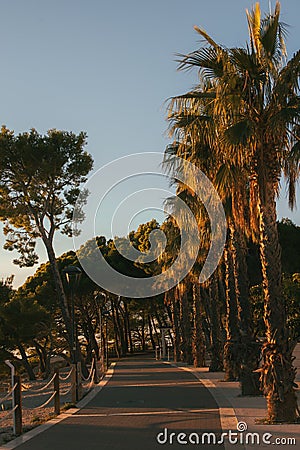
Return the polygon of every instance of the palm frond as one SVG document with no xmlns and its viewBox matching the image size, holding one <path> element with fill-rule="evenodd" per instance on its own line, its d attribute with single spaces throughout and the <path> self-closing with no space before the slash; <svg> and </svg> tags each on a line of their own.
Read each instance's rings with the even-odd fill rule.
<svg viewBox="0 0 300 450">
<path fill-rule="evenodd" d="M 224 133 L 224 138 L 226 142 L 230 145 L 247 145 L 249 139 L 253 132 L 253 124 L 247 119 L 245 119 L 233 124 L 233 125 L 227 128 Z"/>
<path fill-rule="evenodd" d="M 286 58 L 287 55 L 285 42 L 285 38 L 287 34 L 287 25 L 279 21 L 280 13 L 280 4 L 277 0 L 274 13 L 269 15 L 262 20 L 261 27 L 261 39 L 262 45 L 266 54 L 269 58 L 282 60 L 282 58 Z"/>
<path fill-rule="evenodd" d="M 273 17 L 272 17 L 268 20 L 263 21 L 262 23 L 261 38 L 261 42 L 265 52 L 266 53 L 268 57 L 273 58 L 275 54 L 277 46 L 278 40 L 277 42 L 279 16 L 277 15 Z"/>
<path fill-rule="evenodd" d="M 197 26 L 194 26 L 195 31 L 197 31 L 204 39 L 204 40 L 216 50 L 220 50 L 223 48 L 215 42 L 205 31 Z"/>
<path fill-rule="evenodd" d="M 221 197 L 225 197 L 230 196 L 234 187 L 238 185 L 241 175 L 240 171 L 236 165 L 224 164 L 223 162 L 220 166 L 215 176 L 214 181 L 215 186 L 217 190 Z"/>
<path fill-rule="evenodd" d="M 284 130 L 288 128 L 290 124 L 294 122 L 295 120 L 299 120 L 300 118 L 300 103 L 297 104 L 299 105 L 291 105 L 289 104 L 285 107 L 283 107 L 278 111 L 274 114 L 272 114 L 268 122 L 269 127 L 274 130 Z"/>
<path fill-rule="evenodd" d="M 212 91 L 210 92 L 204 92 L 198 91 L 194 90 L 196 91 L 191 91 L 185 94 L 173 97 L 172 96 L 173 101 L 175 98 L 176 100 L 181 99 L 212 99 L 212 100 L 216 98 L 216 93 Z"/>
<path fill-rule="evenodd" d="M 294 144 L 289 153 L 289 155 L 288 160 L 292 162 L 297 165 L 298 169 L 299 172 L 300 168 L 300 137 L 299 135 L 299 140 Z"/>
<path fill-rule="evenodd" d="M 179 128 L 185 128 L 189 126 L 194 125 L 196 126 L 200 124 L 200 122 L 207 122 L 212 120 L 211 116 L 206 115 L 202 114 L 188 114 L 184 115 L 177 115 L 176 118 L 176 127 Z"/>
<path fill-rule="evenodd" d="M 167 145 L 163 156 L 163 160 L 161 164 L 161 165 L 163 169 L 166 174 L 171 175 L 175 174 L 178 168 L 178 163 L 177 154 L 180 143 L 176 141 L 175 141 L 171 144 Z M 172 179 L 171 184 L 174 184 L 174 181 Z"/>
<path fill-rule="evenodd" d="M 223 74 L 223 61 L 216 49 L 212 47 L 207 48 L 202 48 L 191 53 L 187 55 L 177 54 L 180 59 L 179 60 L 178 70 L 189 70 L 194 67 L 198 67 L 201 74 L 205 77 L 212 79 L 221 77 Z"/>
<path fill-rule="evenodd" d="M 294 145 L 290 151 L 288 157 L 284 162 L 284 174 L 287 181 L 288 203 L 291 210 L 293 210 L 296 206 L 296 184 L 299 178 L 300 174 L 300 141 L 297 141 Z"/>
<path fill-rule="evenodd" d="M 259 58 L 260 58 L 261 52 L 261 37 L 260 33 L 261 29 L 261 12 L 259 3 L 257 2 L 251 12 L 250 12 L 246 8 L 246 12 L 247 18 L 249 31 L 251 46 Z"/>
<path fill-rule="evenodd" d="M 232 63 L 236 66 L 240 73 L 245 74 L 247 73 L 252 79 L 259 81 L 261 80 L 264 81 L 265 77 L 265 72 L 263 66 L 257 61 L 257 57 L 255 53 L 251 53 L 249 49 L 243 48 L 231 48 L 230 51 L 231 58 Z"/>
<path fill-rule="evenodd" d="M 284 68 L 280 71 L 279 75 L 276 80 L 273 91 L 273 102 L 277 102 L 294 93 L 300 90 L 300 86 L 299 82 L 300 78 L 300 50 L 298 50 L 288 62 Z"/>
</svg>

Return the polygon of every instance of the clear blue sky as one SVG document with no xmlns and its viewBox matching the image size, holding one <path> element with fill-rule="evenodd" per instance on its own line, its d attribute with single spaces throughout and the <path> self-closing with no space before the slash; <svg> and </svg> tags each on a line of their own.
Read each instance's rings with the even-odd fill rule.
<svg viewBox="0 0 300 450">
<path fill-rule="evenodd" d="M 244 44 L 247 38 L 247 25 L 244 8 L 251 8 L 253 2 L 249 0 L 185 0 L 126 0 L 105 1 L 101 0 L 1 0 L 0 28 L 1 56 L 1 84 L 0 121 L 16 132 L 22 132 L 32 127 L 43 133 L 52 128 L 70 130 L 77 132 L 83 130 L 88 133 L 88 150 L 94 157 L 96 169 L 118 157 L 137 152 L 152 151 L 163 152 L 168 140 L 166 136 L 165 101 L 168 97 L 187 91 L 196 83 L 196 74 L 189 74 L 176 71 L 175 54 L 188 52 L 197 48 L 199 39 L 193 28 L 193 24 L 201 26 L 218 41 L 229 46 Z M 298 49 L 300 38 L 299 20 L 300 14 L 300 0 L 282 0 L 282 20 L 290 25 L 288 43 L 289 56 Z M 17 285 L 36 269 L 21 269 L 11 264 L 12 255 L 0 249 L 0 277 L 15 273 Z M 284 198 L 279 204 L 279 217 L 288 216 L 300 225 L 300 213 L 292 214 L 286 208 Z M 72 247 L 72 242 L 58 238 L 56 244 L 57 254 Z M 269 7 L 269 0 L 261 0 L 261 6 L 266 12 Z M 41 246 L 41 261 L 45 256 Z M 108 234 L 104 225 L 102 234 Z"/>
</svg>

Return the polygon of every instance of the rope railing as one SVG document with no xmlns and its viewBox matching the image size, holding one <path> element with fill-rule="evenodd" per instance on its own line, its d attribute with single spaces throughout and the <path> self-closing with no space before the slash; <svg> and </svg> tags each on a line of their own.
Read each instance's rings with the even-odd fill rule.
<svg viewBox="0 0 300 450">
<path fill-rule="evenodd" d="M 93 386 L 95 377 L 96 371 L 97 370 L 93 369 L 93 372 L 91 380 L 88 386 L 88 390 L 90 390 L 92 387 Z"/>
<path fill-rule="evenodd" d="M 60 414 L 60 398 L 63 397 L 66 402 L 66 396 L 71 393 L 71 401 L 75 403 L 82 398 L 84 392 L 90 391 L 97 380 L 97 368 L 95 359 L 93 359 L 87 378 L 82 376 L 80 363 L 73 365 L 70 371 L 65 375 L 60 375 L 58 368 L 47 383 L 43 386 L 35 389 L 27 384 L 22 384 L 20 376 L 14 375 L 14 384 L 10 390 L 5 396 L 0 399 L 0 404 L 11 398 L 12 400 L 12 409 L 8 411 L 4 416 L 0 409 L 0 424 L 13 415 L 13 427 L 15 436 L 22 434 L 22 411 L 32 411 L 39 410 L 48 406 L 53 401 L 54 410 L 55 414 Z M 49 395 L 49 397 L 43 403 L 37 406 L 36 405 L 43 397 Z M 22 399 L 27 399 L 26 406 L 22 403 Z M 85 387 L 81 382 L 86 380 Z M 53 388 L 50 387 L 53 383 Z M 71 377 L 70 381 L 67 380 Z M 62 383 L 60 386 L 60 380 Z"/>
<path fill-rule="evenodd" d="M 21 379 L 19 375 L 15 375 L 13 371 L 12 376 L 12 386 L 11 390 L 7 393 L 5 397 L 2 398 L 2 401 L 6 400 L 11 397 L 11 403 L 12 405 L 10 410 L 0 418 L 0 423 L 4 422 L 9 417 L 13 414 L 13 434 L 17 435 L 21 434 L 22 430 L 22 409 Z"/>
<path fill-rule="evenodd" d="M 6 395 L 6 396 L 0 399 L 0 404 L 1 404 L 5 401 L 9 399 L 12 395 L 12 394 L 16 388 L 17 384 L 16 382 L 15 384 Z"/>
<path fill-rule="evenodd" d="M 86 385 L 82 385 L 84 386 L 82 387 L 88 391 L 90 390 L 95 383 L 96 372 L 96 368 L 93 368 L 93 370 L 91 374 L 90 375 L 91 378 L 90 379 L 89 383 L 87 383 Z"/>
<path fill-rule="evenodd" d="M 62 381 L 66 381 L 72 374 L 74 370 L 74 368 L 73 366 L 67 376 L 63 377 L 64 376 L 59 375 L 59 379 Z"/>
<path fill-rule="evenodd" d="M 60 396 L 64 396 L 70 393 L 72 390 L 74 386 L 74 383 L 72 383 L 70 387 L 67 391 L 63 392 L 60 392 Z"/>
<path fill-rule="evenodd" d="M 53 376 L 46 385 L 40 388 L 36 389 L 32 389 L 32 387 L 26 388 L 24 390 L 34 392 L 41 392 L 47 389 L 51 384 L 54 380 L 54 379 L 56 376 L 56 374 L 53 375 Z M 23 390 L 23 385 L 22 384 L 22 388 Z"/>
<path fill-rule="evenodd" d="M 29 394 L 24 395 L 23 393 L 22 397 L 24 400 L 28 399 L 32 399 L 48 395 L 51 391 L 51 389 L 49 389 L 45 392 L 42 392 L 30 394 Z"/>
<path fill-rule="evenodd" d="M 19 406 L 20 405 L 16 405 L 16 406 L 7 412 L 4 416 L 0 418 L 0 423 L 6 420 L 7 420 L 7 419 L 10 415 L 14 413 Z"/>
<path fill-rule="evenodd" d="M 47 401 L 46 401 L 41 405 L 34 408 L 31 408 L 31 410 L 41 409 L 48 405 L 53 399 L 55 397 L 56 393 L 55 390 Z"/>
<path fill-rule="evenodd" d="M 88 377 L 86 379 L 82 374 L 82 379 L 85 381 L 89 381 L 91 377 L 94 370 L 94 368 L 95 360 L 93 359 L 89 373 Z"/>
</svg>

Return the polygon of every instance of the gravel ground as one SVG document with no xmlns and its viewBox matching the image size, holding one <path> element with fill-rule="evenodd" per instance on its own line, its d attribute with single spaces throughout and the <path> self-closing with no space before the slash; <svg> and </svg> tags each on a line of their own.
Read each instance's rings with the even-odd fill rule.
<svg viewBox="0 0 300 450">
<path fill-rule="evenodd" d="M 53 417 L 54 417 L 53 411 L 53 407 L 44 407 L 46 408 L 32 410 L 28 409 L 22 411 L 23 427 L 24 432 L 28 431 L 46 421 Z M 15 438 L 12 427 L 12 415 L 10 417 L 1 422 L 0 433 L 0 446 Z M 0 419 L 4 415 L 1 411 L 0 415 Z"/>
</svg>

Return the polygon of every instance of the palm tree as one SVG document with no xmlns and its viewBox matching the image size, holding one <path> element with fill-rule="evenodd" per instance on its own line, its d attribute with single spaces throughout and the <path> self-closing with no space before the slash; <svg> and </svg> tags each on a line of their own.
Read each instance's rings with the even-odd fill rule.
<svg viewBox="0 0 300 450">
<path fill-rule="evenodd" d="M 260 344 L 254 333 L 253 322 L 253 313 L 249 296 L 250 284 L 248 274 L 247 257 L 249 240 L 256 242 L 257 238 L 257 218 L 254 214 L 250 225 L 249 200 L 249 184 L 247 178 L 247 172 L 239 170 L 237 167 L 222 163 L 215 179 L 216 187 L 221 196 L 226 207 L 228 226 L 228 241 L 224 253 L 227 314 L 226 328 L 227 340 L 225 344 L 224 353 L 225 379 L 229 380 L 237 378 L 240 380 L 242 395 L 256 395 L 260 393 L 257 373 L 253 372 L 258 366 L 259 362 Z"/>
<path fill-rule="evenodd" d="M 241 379 L 242 391 L 245 395 L 253 395 L 258 393 L 258 389 L 254 380 L 258 377 L 252 373 L 258 366 L 257 346 L 250 325 L 252 321 L 249 303 L 246 262 L 244 231 L 246 221 L 244 212 L 246 207 L 245 190 L 246 177 L 242 172 L 225 164 L 222 155 L 217 151 L 218 133 L 213 114 L 213 102 L 216 98 L 212 82 L 206 82 L 203 88 L 203 92 L 197 91 L 173 99 L 170 104 L 169 119 L 171 124 L 170 133 L 176 137 L 178 141 L 166 149 L 165 157 L 166 163 L 170 165 L 174 154 L 192 162 L 201 168 L 211 180 L 215 180 L 217 188 L 226 208 L 229 226 L 228 241 L 225 253 L 225 281 L 226 287 L 227 317 L 225 323 L 227 337 L 224 352 L 225 380 L 232 380 Z M 197 212 L 199 204 L 189 192 L 189 204 L 194 204 L 194 214 L 198 215 L 198 223 L 209 230 L 209 223 L 205 223 L 201 210 Z M 205 237 L 202 241 L 207 243 L 202 246 L 206 247 L 209 241 L 209 231 L 207 231 Z M 242 267 L 241 271 L 236 270 L 237 266 Z M 238 240 L 240 247 L 234 244 Z M 213 366 L 219 367 L 219 364 Z"/>
<path fill-rule="evenodd" d="M 202 338 L 201 315 L 199 311 L 200 305 L 200 298 L 195 289 L 192 271 L 181 281 L 177 279 L 178 273 L 173 273 L 172 266 L 177 257 L 179 252 L 183 250 L 180 248 L 181 236 L 178 228 L 179 224 L 175 222 L 171 214 L 161 227 L 166 233 L 168 240 L 168 244 L 160 262 L 162 271 L 169 271 L 169 278 L 173 275 L 176 286 L 165 297 L 167 301 L 171 306 L 174 338 L 175 343 L 174 354 L 176 358 L 191 364 L 193 363 L 198 366 L 203 359 L 199 354 L 204 354 L 204 342 Z M 180 221 L 188 226 L 188 218 L 185 217 L 185 211 L 182 211 L 181 204 L 178 205 L 178 199 L 183 200 L 186 205 L 193 209 L 193 200 L 187 187 L 177 180 L 175 183 L 177 184 L 177 196 L 168 198 L 165 203 L 175 213 L 175 217 L 180 217 Z M 182 257 L 183 265 L 187 263 L 185 260 L 186 252 Z M 199 344 L 196 350 L 196 342 Z M 164 165 L 168 166 L 166 160 Z"/>
<path fill-rule="evenodd" d="M 220 266 L 201 288 L 202 295 L 205 302 L 205 298 L 207 299 L 206 304 L 207 312 L 206 310 L 207 319 L 209 326 L 210 356 L 211 358 L 209 367 L 209 371 L 214 372 L 222 371 L 224 366 L 223 355 L 224 340 L 222 334 L 223 329 L 222 326 L 222 321 L 220 303 L 221 305 L 220 296 L 222 299 L 221 291 L 224 291 L 223 287 L 223 283 L 221 283 L 220 274 Z"/>
<path fill-rule="evenodd" d="M 286 30 L 279 20 L 280 14 L 280 5 L 277 1 L 274 12 L 262 18 L 259 3 L 247 14 L 250 38 L 250 44 L 243 48 L 226 48 L 218 44 L 203 30 L 196 27 L 197 32 L 206 40 L 206 46 L 182 58 L 180 68 L 199 67 L 200 83 L 196 91 L 189 94 L 194 101 L 206 92 L 206 85 L 203 85 L 203 78 L 209 81 L 213 88 L 213 118 L 218 131 L 218 150 L 220 155 L 232 164 L 247 171 L 249 179 L 252 218 L 258 216 L 260 256 L 262 269 L 264 300 L 264 318 L 266 329 L 266 341 L 263 347 L 263 364 L 261 370 L 262 388 L 267 399 L 269 422 L 294 421 L 297 416 L 297 403 L 294 389 L 295 370 L 292 363 L 292 352 L 295 344 L 291 341 L 286 324 L 285 307 L 283 301 L 281 277 L 281 255 L 276 220 L 276 199 L 279 189 L 279 183 L 283 169 L 289 183 L 289 202 L 292 207 L 295 201 L 295 183 L 299 173 L 299 121 L 300 101 L 299 92 L 300 50 L 287 63 L 284 39 Z"/>
<path fill-rule="evenodd" d="M 198 282 L 194 281 L 192 284 L 193 306 L 193 328 L 192 347 L 194 362 L 194 367 L 205 367 L 205 345 L 204 332 L 202 322 L 202 305 L 200 287 Z"/>
</svg>

